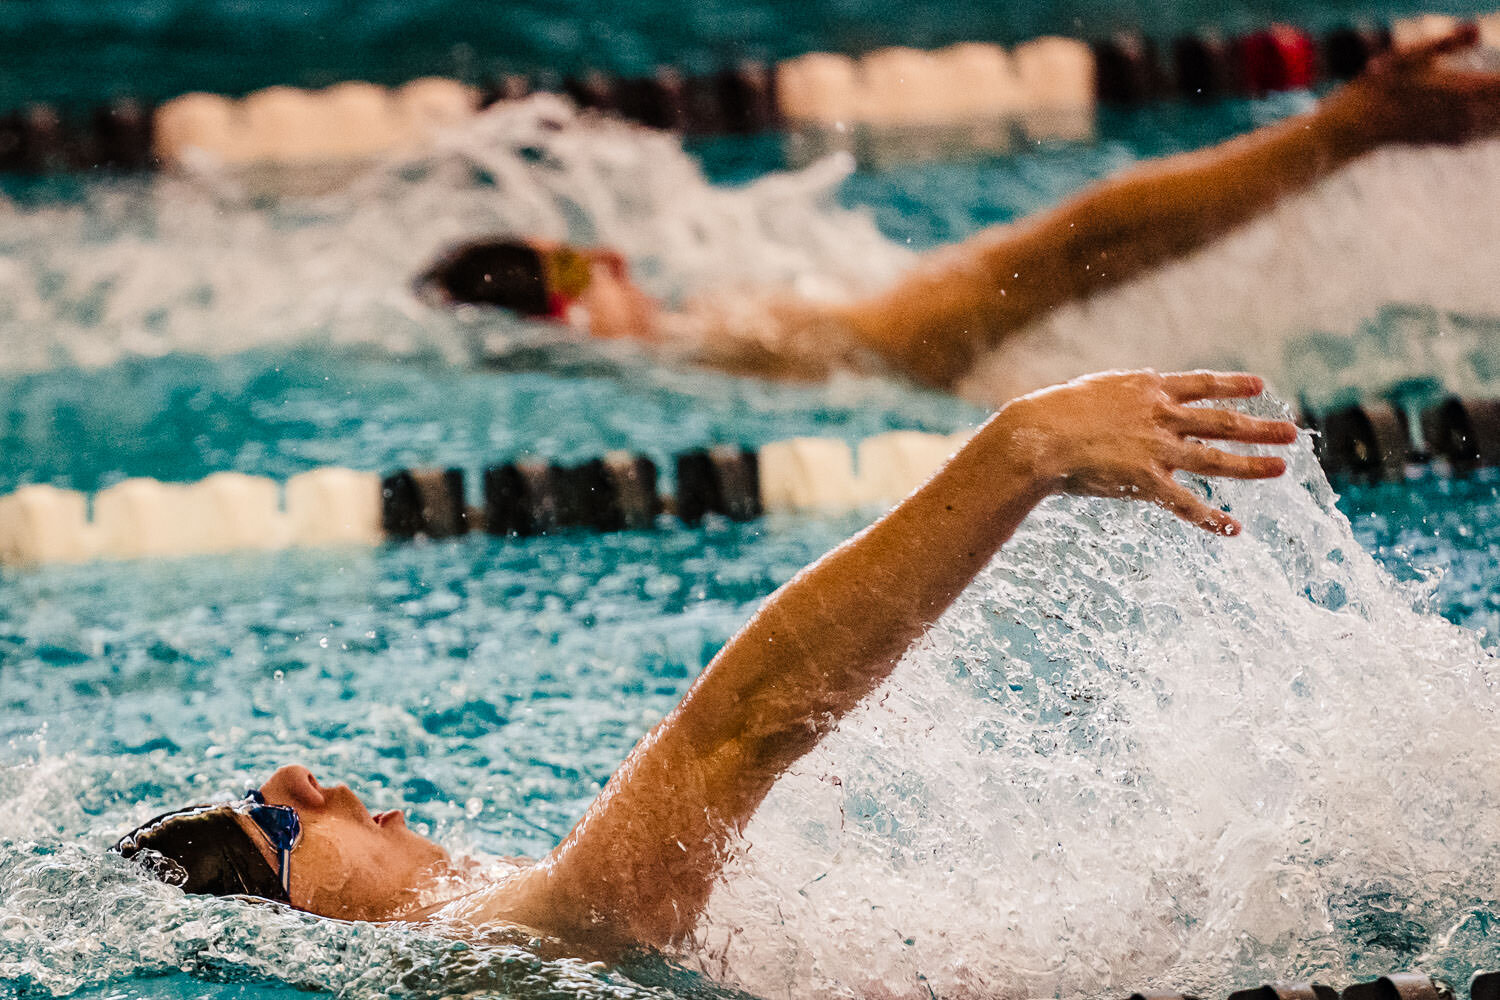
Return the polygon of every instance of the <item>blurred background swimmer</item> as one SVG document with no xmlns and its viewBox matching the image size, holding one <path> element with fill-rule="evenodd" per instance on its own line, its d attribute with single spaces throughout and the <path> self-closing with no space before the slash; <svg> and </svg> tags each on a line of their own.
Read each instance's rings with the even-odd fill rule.
<svg viewBox="0 0 1500 1000">
<path fill-rule="evenodd" d="M 927 484 L 879 520 L 814 563 L 776 592 L 714 658 L 671 712 L 641 739 L 568 835 L 541 862 L 522 864 L 487 888 L 443 901 L 443 883 L 453 872 L 447 850 L 409 830 L 399 810 L 372 814 L 346 785 L 322 786 L 305 766 L 283 766 L 241 802 L 195 806 L 158 816 L 120 839 L 115 849 L 189 892 L 270 898 L 322 916 L 368 921 L 434 919 L 480 928 L 497 924 L 531 927 L 596 950 L 672 945 L 692 932 L 727 861 L 743 846 L 737 838 L 781 775 L 890 675 L 908 648 L 940 617 L 1044 498 L 1059 493 L 1151 501 L 1211 533 L 1238 534 L 1240 522 L 1173 477 L 1174 472 L 1252 479 L 1279 477 L 1287 466 L 1279 456 L 1226 453 L 1203 440 L 1284 446 L 1297 438 L 1292 423 L 1188 404 L 1207 399 L 1255 397 L 1264 383 L 1250 374 L 1132 372 L 1091 376 L 1007 403 Z"/>
<path fill-rule="evenodd" d="M 992 229 L 932 254 L 891 288 L 848 304 L 825 304 L 783 297 L 751 310 L 699 296 L 673 312 L 633 282 L 624 256 L 613 250 L 528 238 L 467 243 L 452 250 L 418 278 L 419 290 L 438 301 L 502 307 L 528 317 L 558 322 L 597 339 L 637 339 L 690 361 L 739 374 L 791 379 L 819 379 L 836 370 L 898 372 L 926 385 L 951 390 L 985 352 L 1059 306 L 1116 286 L 1158 265 L 1189 255 L 1372 150 L 1395 144 L 1459 144 L 1500 130 L 1500 73 L 1446 66 L 1442 58 L 1475 45 L 1477 30 L 1464 25 L 1446 36 L 1382 56 L 1365 74 L 1323 100 L 1314 110 L 1204 150 L 1173 156 L 1129 170 L 1032 219 Z"/>
</svg>

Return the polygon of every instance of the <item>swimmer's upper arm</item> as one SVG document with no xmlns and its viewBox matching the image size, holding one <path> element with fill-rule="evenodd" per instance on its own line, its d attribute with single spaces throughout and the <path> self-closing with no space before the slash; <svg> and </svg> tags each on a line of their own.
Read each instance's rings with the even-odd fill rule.
<svg viewBox="0 0 1500 1000">
<path fill-rule="evenodd" d="M 929 483 L 871 527 L 825 556 L 781 588 L 718 654 L 673 711 L 638 744 L 576 826 L 527 881 L 525 906 L 509 918 L 604 943 L 668 944 L 690 932 L 742 830 L 777 778 L 889 674 L 908 646 L 937 618 L 1052 485 L 1038 474 L 1031 451 L 1008 446 L 1015 428 L 1002 411 Z"/>
</svg>

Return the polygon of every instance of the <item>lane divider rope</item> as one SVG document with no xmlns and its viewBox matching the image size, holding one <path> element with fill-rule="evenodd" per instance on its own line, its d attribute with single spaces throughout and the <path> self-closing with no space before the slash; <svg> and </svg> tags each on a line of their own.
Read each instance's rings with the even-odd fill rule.
<svg viewBox="0 0 1500 1000">
<path fill-rule="evenodd" d="M 336 545 L 376 545 L 388 539 L 448 538 L 480 530 L 503 536 L 537 536 L 570 529 L 609 531 L 649 529 L 666 513 L 692 525 L 712 514 L 744 522 L 773 511 L 845 511 L 891 504 L 922 484 L 968 437 L 899 431 L 865 439 L 858 445 L 859 475 L 854 470 L 855 451 L 839 439 L 801 438 L 771 443 L 754 452 L 733 445 L 688 451 L 675 456 L 676 498 L 660 494 L 656 464 L 647 457 L 618 451 L 571 467 L 532 458 L 491 467 L 482 472 L 482 505 L 470 508 L 463 469 L 403 469 L 387 475 L 337 468 L 316 469 L 291 478 L 284 486 L 269 478 L 224 472 L 187 485 L 133 477 L 93 494 L 34 484 L 0 497 L 0 565 L 12 566 Z"/>
<path fill-rule="evenodd" d="M 0 565 L 14 566 L 336 545 L 375 545 L 389 539 L 448 538 L 479 531 L 502 536 L 531 537 L 569 530 L 615 531 L 651 529 L 666 514 L 691 527 L 711 515 L 744 522 L 775 512 L 841 512 L 888 507 L 924 483 L 970 436 L 895 431 L 864 439 L 854 449 L 841 439 L 802 437 L 768 443 L 754 452 L 732 444 L 685 451 L 674 456 L 675 497 L 660 493 L 658 466 L 649 458 L 620 450 L 571 467 L 531 458 L 483 469 L 478 506 L 470 506 L 464 469 L 402 469 L 387 475 L 333 467 L 311 470 L 280 484 L 269 478 L 226 472 L 185 484 L 130 478 L 92 495 L 45 485 L 28 485 L 0 498 Z M 1500 466 L 1500 400 L 1449 396 L 1419 411 L 1379 400 L 1302 416 L 1301 423 L 1315 431 L 1315 452 L 1330 480 L 1355 482 L 1402 481 L 1427 470 L 1461 476 Z"/>
<path fill-rule="evenodd" d="M 1165 59 L 1152 39 L 1124 32 L 1091 43 L 1058 37 L 1038 38 L 1009 49 L 973 41 L 931 51 L 892 46 L 857 56 L 814 51 L 770 66 L 747 61 L 698 77 L 665 67 L 646 77 L 620 79 L 594 71 L 561 80 L 507 75 L 480 89 L 451 79 L 422 78 L 392 89 L 354 81 L 314 91 L 276 85 L 237 99 L 206 93 L 185 94 L 153 107 L 131 100 L 116 100 L 81 116 L 67 116 L 45 103 L 30 104 L 0 115 L 0 173 L 45 174 L 96 168 L 127 171 L 177 166 L 201 154 L 225 164 L 299 166 L 356 161 L 424 148 L 438 129 L 456 125 L 494 103 L 524 97 L 536 90 L 561 90 L 580 105 L 662 129 L 694 134 L 789 132 L 804 140 L 803 156 L 879 139 L 874 156 L 886 155 L 892 131 L 947 130 L 940 137 L 897 146 L 902 157 L 950 156 L 955 148 L 1004 153 L 1025 140 L 1083 140 L 1092 134 L 1097 102 L 1128 106 L 1171 97 L 1192 99 L 1260 95 L 1353 77 L 1380 52 L 1448 32 L 1459 20 L 1449 15 L 1427 14 L 1394 21 L 1339 27 L 1318 37 L 1284 23 L 1228 40 L 1210 30 L 1173 39 Z M 1500 49 L 1499 13 L 1477 18 L 1484 47 Z"/>
</svg>

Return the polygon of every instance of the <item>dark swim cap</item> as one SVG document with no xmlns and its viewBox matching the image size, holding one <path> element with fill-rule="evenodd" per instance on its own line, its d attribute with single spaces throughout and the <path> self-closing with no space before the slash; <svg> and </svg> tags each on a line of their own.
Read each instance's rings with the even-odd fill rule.
<svg viewBox="0 0 1500 1000">
<path fill-rule="evenodd" d="M 239 812 L 231 803 L 188 807 L 159 815 L 122 837 L 111 849 L 124 857 L 139 862 L 158 880 L 180 887 L 187 893 L 221 896 L 252 896 L 289 904 L 290 898 L 281 878 L 257 844 L 236 819 Z"/>
<path fill-rule="evenodd" d="M 457 247 L 446 255 L 419 278 L 419 284 L 435 285 L 453 302 L 490 305 L 512 310 L 524 316 L 546 316 L 549 311 L 549 298 L 542 256 L 537 249 L 523 242 L 507 240 L 473 243 Z"/>
</svg>

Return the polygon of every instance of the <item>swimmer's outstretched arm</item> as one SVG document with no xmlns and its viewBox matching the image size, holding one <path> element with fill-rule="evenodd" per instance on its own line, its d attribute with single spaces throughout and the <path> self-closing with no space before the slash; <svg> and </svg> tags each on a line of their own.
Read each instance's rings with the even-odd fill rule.
<svg viewBox="0 0 1500 1000">
<path fill-rule="evenodd" d="M 1296 437 L 1292 424 L 1184 404 L 1198 399 L 1254 396 L 1262 381 L 1249 375 L 1134 373 L 1096 375 L 1014 400 L 996 413 L 928 483 L 863 532 L 826 555 L 781 588 L 711 662 L 675 709 L 640 742 L 570 834 L 543 862 L 470 909 L 476 919 L 506 919 L 612 947 L 628 943 L 667 944 L 690 932 L 739 833 L 778 777 L 888 675 L 909 645 L 935 621 L 1044 497 L 1061 492 L 1149 500 L 1210 531 L 1233 535 L 1239 524 L 1172 479 L 1173 470 L 1243 478 L 1273 477 L 1285 471 L 1281 458 L 1232 455 L 1194 439 L 1286 444 Z"/>
<path fill-rule="evenodd" d="M 1500 74 L 1446 70 L 1438 57 L 1473 44 L 1478 35 L 1470 25 L 1442 39 L 1381 58 L 1363 76 L 1325 98 L 1316 109 L 1214 147 L 1145 164 L 1086 191 L 1051 212 L 991 231 L 935 254 L 892 290 L 832 313 L 866 347 L 920 381 L 939 387 L 950 387 L 983 351 L 1053 308 L 1120 283 L 1148 269 L 1203 246 L 1368 151 L 1389 143 L 1454 143 L 1500 131 Z"/>
</svg>

